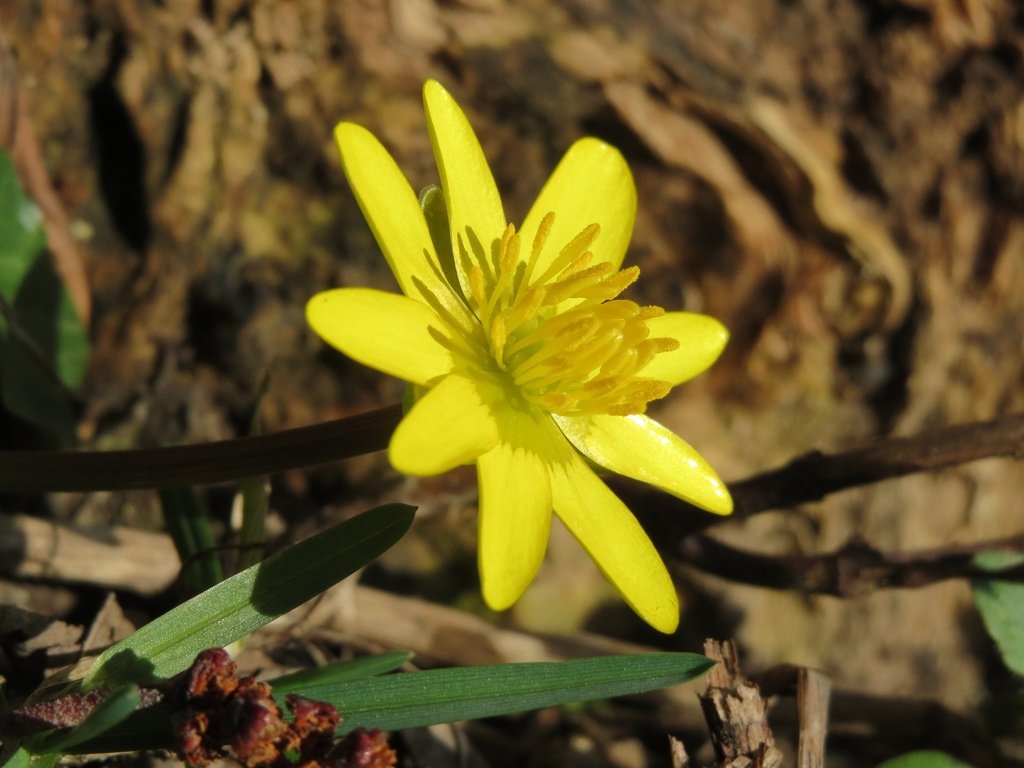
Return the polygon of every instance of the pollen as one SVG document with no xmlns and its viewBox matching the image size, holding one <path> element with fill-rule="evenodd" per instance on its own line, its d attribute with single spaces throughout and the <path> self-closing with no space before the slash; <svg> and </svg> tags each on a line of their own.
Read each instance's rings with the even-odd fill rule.
<svg viewBox="0 0 1024 768">
<path fill-rule="evenodd" d="M 672 387 L 666 382 L 641 376 L 642 371 L 656 355 L 679 348 L 676 339 L 651 337 L 647 321 L 664 313 L 663 309 L 617 298 L 640 275 L 637 266 L 619 271 L 606 262 L 595 262 L 590 248 L 601 232 L 597 223 L 586 227 L 558 252 L 541 273 L 537 275 L 555 217 L 550 212 L 542 220 L 527 257 L 521 259 L 521 238 L 511 224 L 501 236 L 496 257 L 491 263 L 468 264 L 469 292 L 467 302 L 482 326 L 487 353 L 501 375 L 517 389 L 527 401 L 550 412 L 565 415 L 629 415 L 643 413 L 649 402 L 665 396 Z"/>
</svg>

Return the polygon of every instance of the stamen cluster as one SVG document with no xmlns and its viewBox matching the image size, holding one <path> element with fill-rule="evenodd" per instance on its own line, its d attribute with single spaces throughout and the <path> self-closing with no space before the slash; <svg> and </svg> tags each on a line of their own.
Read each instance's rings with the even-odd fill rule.
<svg viewBox="0 0 1024 768">
<path fill-rule="evenodd" d="M 528 259 L 520 260 L 521 237 L 510 224 L 502 235 L 495 264 L 484 258 L 471 258 L 463 251 L 462 264 L 470 284 L 468 302 L 483 328 L 483 342 L 494 362 L 526 399 L 550 412 L 563 415 L 642 414 L 648 403 L 669 393 L 670 383 L 638 375 L 658 353 L 678 349 L 678 341 L 670 338 L 652 338 L 646 321 L 665 312 L 660 308 L 617 298 L 640 275 L 637 266 L 618 271 L 608 262 L 593 263 L 593 254 L 589 249 L 601 231 L 597 224 L 590 224 L 567 244 L 541 275 L 535 274 L 554 221 L 554 213 L 547 213 L 538 228 Z"/>
</svg>

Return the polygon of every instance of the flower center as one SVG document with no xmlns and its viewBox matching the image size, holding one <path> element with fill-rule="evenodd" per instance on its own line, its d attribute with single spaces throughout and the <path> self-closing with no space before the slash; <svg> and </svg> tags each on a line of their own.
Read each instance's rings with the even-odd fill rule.
<svg viewBox="0 0 1024 768">
<path fill-rule="evenodd" d="M 668 338 L 652 338 L 646 321 L 664 313 L 664 309 L 615 298 L 640 275 L 637 266 L 618 271 L 605 261 L 594 265 L 590 248 L 601 228 L 592 223 L 570 241 L 540 276 L 535 273 L 555 217 L 549 212 L 540 224 L 528 259 L 520 259 L 521 239 L 511 224 L 502 235 L 495 264 L 481 258 L 465 265 L 470 284 L 469 305 L 480 321 L 492 360 L 528 401 L 559 415 L 629 414 L 643 413 L 649 402 L 667 395 L 671 384 L 638 375 L 656 354 L 678 348 L 678 341 Z"/>
</svg>

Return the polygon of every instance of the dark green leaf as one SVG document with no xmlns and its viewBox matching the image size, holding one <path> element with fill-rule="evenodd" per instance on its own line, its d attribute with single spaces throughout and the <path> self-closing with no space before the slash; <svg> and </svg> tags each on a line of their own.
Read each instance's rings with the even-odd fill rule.
<svg viewBox="0 0 1024 768">
<path fill-rule="evenodd" d="M 296 690 L 275 685 L 275 695 L 293 691 L 311 699 L 328 702 L 338 708 L 344 718 L 339 734 L 360 726 L 390 730 L 513 713 L 530 709 L 584 700 L 651 691 L 692 680 L 714 666 L 714 661 L 696 654 L 662 653 L 593 658 L 561 662 L 512 664 L 393 674 L 345 682 L 304 686 Z M 167 713 L 155 710 L 140 710 L 115 731 L 81 747 L 76 751 L 121 751 L 167 747 L 171 739 Z"/>
<path fill-rule="evenodd" d="M 40 358 L 22 337 L 15 334 L 0 320 L 0 401 L 6 410 L 20 419 L 52 435 L 58 443 L 65 445 L 73 443 L 75 417 L 67 391 L 40 364 Z"/>
<path fill-rule="evenodd" d="M 82 683 L 88 688 L 164 680 L 188 668 L 201 650 L 228 645 L 315 596 L 373 560 L 400 539 L 411 523 L 415 508 L 394 504 L 380 507 L 360 515 L 296 545 L 232 577 L 161 616 L 112 646 L 99 656 Z"/>
<path fill-rule="evenodd" d="M 987 630 L 996 643 L 1007 666 L 1019 675 L 1024 675 L 1024 584 L 994 580 L 977 580 L 972 583 L 973 595 Z M 1016 566 L 1024 562 L 1024 554 L 1010 552 L 990 552 L 977 555 L 974 562 L 982 569 L 998 570 Z"/>
<path fill-rule="evenodd" d="M 342 730 L 346 732 L 358 726 L 391 730 L 506 714 L 572 702 L 644 692 L 683 683 L 702 674 L 714 665 L 713 661 L 701 655 L 682 653 L 661 653 L 623 656 L 610 656 L 559 662 L 528 663 L 434 670 L 383 676 L 355 682 L 310 686 L 301 690 L 302 696 L 332 703 L 343 716 Z"/>
<path fill-rule="evenodd" d="M 27 422 L 45 430 L 66 443 L 72 441 L 74 421 L 68 390 L 78 385 L 84 375 L 88 358 L 88 339 L 69 297 L 44 250 L 45 236 L 42 216 L 38 209 L 23 193 L 9 155 L 0 149 L 0 311 L 0 400 L 8 411 Z"/>
<path fill-rule="evenodd" d="M 36 258 L 23 278 L 13 302 L 14 315 L 19 330 L 30 339 L 43 358 L 48 369 L 68 390 L 76 387 L 84 376 L 87 367 L 89 347 L 87 333 L 82 326 L 70 297 L 53 267 L 51 260 L 43 251 Z"/>
<path fill-rule="evenodd" d="M 41 212 L 23 193 L 15 168 L 8 152 L 0 148 L 0 296 L 12 303 L 24 278 L 46 241 Z"/>
</svg>

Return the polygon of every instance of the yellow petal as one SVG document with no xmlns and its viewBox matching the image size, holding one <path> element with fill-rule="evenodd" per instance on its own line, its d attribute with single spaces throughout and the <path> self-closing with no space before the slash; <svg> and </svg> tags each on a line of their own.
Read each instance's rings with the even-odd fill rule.
<svg viewBox="0 0 1024 768">
<path fill-rule="evenodd" d="M 316 333 L 328 343 L 358 362 L 409 382 L 426 384 L 450 372 L 453 365 L 451 353 L 436 339 L 446 328 L 429 307 L 405 296 L 371 289 L 357 288 L 333 289 L 314 295 L 306 305 L 306 319 Z"/>
<path fill-rule="evenodd" d="M 501 426 L 501 443 L 477 459 L 480 494 L 479 563 L 483 596 L 489 607 L 495 610 L 504 610 L 516 602 L 535 576 L 544 558 L 550 530 L 552 508 L 550 482 L 545 464 L 535 451 L 536 440 L 530 439 L 537 427 L 525 416 L 520 417 L 506 413 Z"/>
<path fill-rule="evenodd" d="M 482 454 L 494 448 L 498 441 L 498 430 L 491 404 L 495 396 L 483 382 L 453 372 L 418 400 L 400 423 L 392 437 L 389 447 L 389 458 L 393 467 L 402 473 L 418 476 L 436 475 L 475 460 Z"/>
<path fill-rule="evenodd" d="M 449 218 L 455 263 L 465 295 L 470 295 L 470 288 L 460 253 L 475 255 L 474 262 L 484 256 L 489 264 L 494 264 L 497 245 L 506 225 L 501 199 L 481 146 L 464 113 L 454 99 L 437 81 L 429 80 L 424 87 L 424 103 L 429 131 Z"/>
<path fill-rule="evenodd" d="M 679 611 L 678 599 L 669 574 L 651 541 L 629 510 L 604 484 L 560 436 L 556 436 L 561 443 L 558 460 L 549 464 L 554 511 L 636 613 L 654 628 L 665 633 L 674 632 L 678 625 Z"/>
<path fill-rule="evenodd" d="M 461 313 L 462 306 L 442 276 L 426 222 L 415 193 L 389 153 L 371 133 L 359 125 L 343 122 L 336 125 L 335 134 L 344 170 L 360 207 L 402 291 L 409 297 L 420 297 L 423 290 L 429 291 L 447 308 Z"/>
<path fill-rule="evenodd" d="M 661 424 L 643 415 L 621 416 L 598 415 L 581 417 L 553 416 L 563 433 L 580 452 L 597 464 L 611 471 L 655 486 L 677 497 L 711 512 L 724 515 L 732 512 L 733 504 L 728 489 L 705 459 L 687 443 Z"/>
<path fill-rule="evenodd" d="M 584 138 L 573 144 L 554 170 L 528 214 L 520 231 L 523 257 L 529 255 L 540 222 L 547 213 L 554 212 L 555 218 L 534 274 L 541 275 L 563 247 L 593 222 L 600 226 L 600 233 L 591 248 L 596 263 L 600 261 L 609 262 L 618 270 L 623 260 L 633 231 L 637 202 L 635 187 L 631 173 L 624 159 L 617 149 L 595 138 Z"/>
<path fill-rule="evenodd" d="M 729 332 L 721 322 L 711 316 L 686 312 L 668 312 L 663 315 L 648 319 L 647 324 L 651 338 L 673 338 L 679 342 L 679 348 L 657 354 L 637 375 L 665 381 L 674 386 L 693 378 L 707 370 L 720 356 L 729 338 Z"/>
</svg>

